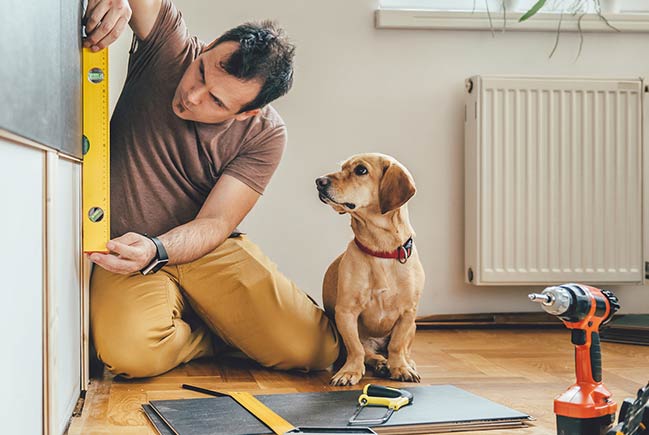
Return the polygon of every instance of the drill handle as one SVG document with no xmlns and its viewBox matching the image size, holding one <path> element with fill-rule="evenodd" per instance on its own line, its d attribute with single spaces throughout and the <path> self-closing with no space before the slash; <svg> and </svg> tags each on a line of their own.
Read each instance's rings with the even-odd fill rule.
<svg viewBox="0 0 649 435">
<path fill-rule="evenodd" d="M 572 343 L 576 345 L 575 356 L 578 382 L 589 382 L 598 383 L 602 381 L 602 367 L 601 346 L 599 332 L 585 329 L 572 329 Z"/>
<path fill-rule="evenodd" d="M 602 382 L 602 363 L 601 348 L 600 337 L 598 332 L 592 332 L 591 337 L 590 357 L 591 363 L 591 367 L 592 377 L 595 382 Z"/>
</svg>

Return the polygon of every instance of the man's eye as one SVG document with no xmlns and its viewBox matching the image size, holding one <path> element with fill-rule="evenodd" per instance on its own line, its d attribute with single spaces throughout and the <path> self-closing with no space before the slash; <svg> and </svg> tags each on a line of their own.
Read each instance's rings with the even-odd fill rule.
<svg viewBox="0 0 649 435">
<path fill-rule="evenodd" d="M 359 165 L 355 167 L 354 172 L 356 175 L 360 176 L 368 174 L 368 171 L 366 167 L 362 165 Z"/>
</svg>

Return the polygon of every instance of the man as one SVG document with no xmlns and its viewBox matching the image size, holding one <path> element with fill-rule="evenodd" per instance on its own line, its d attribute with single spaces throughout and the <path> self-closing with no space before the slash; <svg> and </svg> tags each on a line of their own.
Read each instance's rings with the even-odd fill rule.
<svg viewBox="0 0 649 435">
<path fill-rule="evenodd" d="M 246 24 L 232 29 L 207 46 L 188 34 L 181 15 L 169 0 L 109 0 L 90 0 L 84 19 L 88 35 L 83 45 L 97 51 L 115 41 L 128 21 L 135 34 L 126 80 L 111 121 L 111 240 L 107 246 L 111 254 L 93 254 L 89 257 L 96 265 L 91 280 L 91 329 L 98 356 L 113 373 L 129 377 L 154 376 L 198 357 L 211 356 L 229 344 L 265 366 L 281 369 L 311 370 L 328 368 L 339 354 L 336 330 L 311 299 L 278 271 L 276 266 L 236 227 L 256 203 L 277 166 L 286 142 L 286 129 L 281 118 L 268 103 L 288 92 L 292 83 L 293 47 L 272 23 Z"/>
</svg>

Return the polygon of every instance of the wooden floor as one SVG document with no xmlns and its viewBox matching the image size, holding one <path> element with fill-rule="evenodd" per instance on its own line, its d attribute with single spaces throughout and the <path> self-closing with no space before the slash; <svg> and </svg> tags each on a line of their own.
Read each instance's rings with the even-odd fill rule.
<svg viewBox="0 0 649 435">
<path fill-rule="evenodd" d="M 421 330 L 417 332 L 414 354 L 424 384 L 451 384 L 531 415 L 537 419 L 529 429 L 489 431 L 490 435 L 555 435 L 553 398 L 574 382 L 573 351 L 568 330 L 483 330 L 460 329 L 456 330 Z M 185 398 L 206 396 L 181 389 L 181 383 L 190 383 L 216 389 L 262 393 L 278 393 L 324 391 L 340 388 L 327 385 L 331 373 L 325 372 L 309 374 L 278 372 L 265 369 L 243 360 L 223 359 L 214 361 L 200 360 L 180 367 L 159 377 L 134 381 L 114 380 L 108 375 L 92 381 L 81 416 L 73 418 L 68 434 L 156 434 L 141 410 L 141 404 L 151 400 Z M 637 389 L 649 381 L 649 347 L 603 343 L 604 382 L 619 405 L 624 398 L 635 396 Z M 372 381 L 395 386 L 407 386 L 407 384 L 374 379 L 368 376 L 363 381 Z"/>
</svg>

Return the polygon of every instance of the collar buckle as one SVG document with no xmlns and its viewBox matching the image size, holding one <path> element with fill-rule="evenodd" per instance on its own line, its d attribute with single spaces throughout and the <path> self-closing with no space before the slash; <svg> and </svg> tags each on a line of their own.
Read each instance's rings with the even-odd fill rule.
<svg viewBox="0 0 649 435">
<path fill-rule="evenodd" d="M 404 245 L 400 246 L 397 249 L 397 259 L 401 264 L 405 264 L 410 257 L 412 253 L 413 239 L 409 238 Z"/>
</svg>

